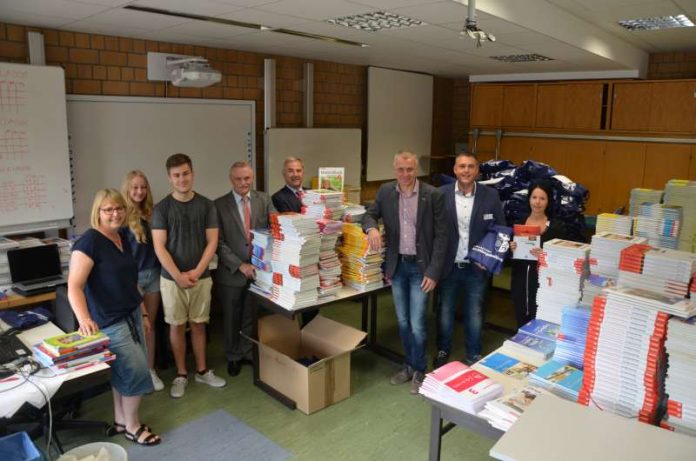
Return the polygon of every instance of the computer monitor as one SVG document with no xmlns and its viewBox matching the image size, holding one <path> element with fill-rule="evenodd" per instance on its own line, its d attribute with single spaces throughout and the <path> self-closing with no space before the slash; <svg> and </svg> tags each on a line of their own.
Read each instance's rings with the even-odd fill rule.
<svg viewBox="0 0 696 461">
<path fill-rule="evenodd" d="M 35 280 L 62 276 L 62 271 L 60 257 L 57 245 L 52 244 L 9 250 L 7 253 L 12 283 L 23 283 Z"/>
</svg>

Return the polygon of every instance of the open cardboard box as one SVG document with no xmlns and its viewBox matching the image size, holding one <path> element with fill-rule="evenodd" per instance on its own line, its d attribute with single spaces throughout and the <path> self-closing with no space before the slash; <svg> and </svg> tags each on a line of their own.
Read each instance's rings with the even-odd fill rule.
<svg viewBox="0 0 696 461">
<path fill-rule="evenodd" d="M 300 330 L 297 321 L 277 314 L 263 317 L 258 320 L 260 379 L 287 397 L 295 401 L 298 409 L 306 414 L 310 414 L 350 396 L 350 363 L 351 353 L 366 336 L 364 332 L 319 315 Z M 307 367 L 295 359 L 314 356 L 321 359 Z"/>
</svg>

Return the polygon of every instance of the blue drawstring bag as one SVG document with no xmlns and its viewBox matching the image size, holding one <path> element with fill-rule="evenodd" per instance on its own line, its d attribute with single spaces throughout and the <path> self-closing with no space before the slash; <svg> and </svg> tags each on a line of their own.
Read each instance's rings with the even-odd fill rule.
<svg viewBox="0 0 696 461">
<path fill-rule="evenodd" d="M 491 225 L 486 234 L 480 242 L 473 247 L 469 254 L 469 258 L 472 262 L 477 263 L 482 266 L 489 272 L 495 275 L 502 271 L 503 263 L 509 250 L 511 237 L 513 231 L 511 227 L 496 225 Z"/>
</svg>

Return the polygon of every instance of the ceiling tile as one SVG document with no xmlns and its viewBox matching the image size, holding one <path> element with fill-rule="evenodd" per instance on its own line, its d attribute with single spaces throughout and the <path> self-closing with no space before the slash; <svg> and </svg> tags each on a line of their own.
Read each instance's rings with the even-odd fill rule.
<svg viewBox="0 0 696 461">
<path fill-rule="evenodd" d="M 219 3 L 208 0 L 196 0 L 195 2 L 190 0 L 137 0 L 131 3 L 137 6 L 143 6 L 193 14 L 208 16 L 217 16 L 239 10 L 243 9 L 243 7 Z"/>
<path fill-rule="evenodd" d="M 41 15 L 56 17 L 57 18 L 82 19 L 109 9 L 107 6 L 103 6 L 79 3 L 65 0 L 1 0 L 2 7 L 0 14 L 0 19 L 5 17 L 5 11 L 12 13 L 36 14 L 37 12 Z"/>
<path fill-rule="evenodd" d="M 275 3 L 263 5 L 256 7 L 261 10 L 300 17 L 308 19 L 321 20 L 376 11 L 377 9 L 357 4 L 342 0 L 325 0 L 321 1 L 307 0 L 282 0 Z"/>
</svg>

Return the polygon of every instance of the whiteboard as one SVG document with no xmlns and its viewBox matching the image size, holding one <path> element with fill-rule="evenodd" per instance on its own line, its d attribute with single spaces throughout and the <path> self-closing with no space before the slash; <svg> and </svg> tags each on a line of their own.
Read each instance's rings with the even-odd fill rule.
<svg viewBox="0 0 696 461">
<path fill-rule="evenodd" d="M 194 173 L 194 190 L 212 200 L 231 190 L 228 175 L 229 168 L 234 161 L 244 160 L 252 162 L 255 150 L 254 129 L 255 101 L 210 100 L 84 96 L 69 96 L 67 106 L 68 124 L 74 167 L 76 228 L 79 233 L 89 227 L 89 216 L 94 195 L 97 190 L 107 187 L 119 189 L 124 175 L 132 169 L 142 170 L 149 179 L 155 202 L 165 197 L 170 191 L 165 165 L 166 159 L 174 153 L 185 153 L 192 158 Z"/>
<path fill-rule="evenodd" d="M 73 214 L 70 166 L 66 120 L 65 87 L 63 68 L 0 63 L 0 234 L 14 233 L 68 226 Z"/>
<path fill-rule="evenodd" d="M 273 194 L 285 185 L 282 174 L 283 164 L 286 157 L 291 156 L 298 157 L 303 160 L 305 172 L 305 186 L 309 186 L 311 178 L 318 175 L 318 167 L 345 167 L 345 186 L 360 187 L 361 167 L 361 150 L 362 134 L 360 129 L 300 128 L 271 128 L 266 130 L 264 143 L 265 147 L 265 188 L 268 193 Z"/>
<path fill-rule="evenodd" d="M 409 150 L 420 157 L 420 174 L 425 175 L 429 174 L 430 157 L 431 153 L 433 94 L 433 76 L 379 68 L 368 67 L 368 129 L 367 152 L 367 181 L 393 179 L 393 159 L 395 154 L 402 150 Z"/>
</svg>

